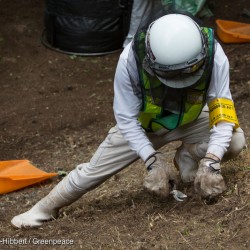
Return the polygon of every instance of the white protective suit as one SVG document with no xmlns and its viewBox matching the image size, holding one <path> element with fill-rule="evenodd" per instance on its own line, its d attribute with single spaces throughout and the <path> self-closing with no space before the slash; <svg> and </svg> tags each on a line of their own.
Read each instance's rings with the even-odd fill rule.
<svg viewBox="0 0 250 250">
<path fill-rule="evenodd" d="M 133 81 L 139 85 L 137 68 L 133 57 L 130 53 L 131 43 L 126 46 L 120 57 L 118 63 L 114 81 L 114 114 L 118 125 L 111 128 L 105 140 L 101 144 L 89 162 L 80 164 L 65 177 L 50 193 L 27 212 L 14 217 L 11 222 L 13 226 L 20 228 L 25 227 L 36 227 L 42 225 L 43 221 L 55 218 L 60 208 L 70 204 L 81 197 L 85 193 L 93 189 L 102 183 L 110 177 L 123 169 L 140 157 L 144 161 L 153 153 L 161 147 L 169 142 L 179 140 L 183 142 L 182 146 L 178 149 L 174 160 L 179 168 L 181 177 L 184 182 L 193 181 L 198 168 L 199 161 L 204 157 L 206 153 L 210 153 L 222 159 L 224 155 L 228 159 L 232 158 L 239 154 L 245 145 L 245 138 L 241 127 L 233 131 L 234 124 L 226 122 L 221 122 L 209 129 L 209 122 L 207 105 L 204 109 L 197 120 L 171 131 L 164 129 L 154 133 L 145 133 L 138 121 L 138 117 L 142 105 L 142 101 L 134 91 L 131 82 L 131 76 L 133 77 Z M 216 98 L 223 98 L 232 99 L 229 87 L 229 65 L 228 60 L 221 47 L 218 43 L 215 49 L 214 63 L 210 85 L 207 94 L 207 103 Z"/>
</svg>

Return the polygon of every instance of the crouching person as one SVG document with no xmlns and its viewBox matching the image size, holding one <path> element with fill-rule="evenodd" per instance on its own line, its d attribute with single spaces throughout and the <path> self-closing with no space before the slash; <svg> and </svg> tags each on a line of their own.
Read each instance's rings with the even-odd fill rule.
<svg viewBox="0 0 250 250">
<path fill-rule="evenodd" d="M 166 198 L 178 185 L 178 171 L 171 165 L 167 164 L 165 157 L 160 151 L 161 147 L 172 141 L 181 141 L 182 145 L 177 149 L 174 162 L 179 171 L 180 179 L 184 182 L 194 182 L 195 189 L 202 198 L 213 198 L 223 193 L 227 188 L 222 176 L 220 164 L 223 159 L 227 160 L 238 155 L 245 145 L 245 136 L 239 125 L 229 87 L 229 64 L 227 58 L 218 42 L 214 39 L 213 30 L 209 28 L 200 26 L 198 22 L 187 14 L 172 14 L 162 15 L 152 20 L 146 20 L 139 28 L 132 42 L 127 45 L 120 56 L 115 74 L 114 85 L 114 102 L 113 107 L 117 125 L 110 130 L 107 136 L 88 163 L 80 164 L 73 170 L 46 196 L 25 213 L 15 216 L 10 223 L 15 227 L 20 228 L 41 226 L 43 222 L 57 217 L 59 209 L 70 204 L 79 199 L 82 195 L 98 186 L 106 180 L 140 158 L 145 162 L 145 166 L 148 172 L 143 183 L 147 191 Z"/>
</svg>

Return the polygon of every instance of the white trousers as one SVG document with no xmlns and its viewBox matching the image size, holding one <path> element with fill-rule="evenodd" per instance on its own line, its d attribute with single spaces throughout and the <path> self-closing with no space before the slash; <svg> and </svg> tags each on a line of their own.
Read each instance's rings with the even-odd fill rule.
<svg viewBox="0 0 250 250">
<path fill-rule="evenodd" d="M 138 159 L 138 155 L 133 151 L 132 151 L 120 132 L 116 125 L 115 127 L 111 128 L 106 138 L 100 145 L 95 153 L 89 162 L 78 165 L 74 170 L 70 172 L 68 177 L 70 186 L 77 192 L 82 192 L 83 194 L 90 190 L 91 190 L 98 186 L 110 177 L 122 170 Z M 202 159 L 205 155 L 209 138 L 208 111 L 203 111 L 197 120 L 191 123 L 171 131 L 162 130 L 162 131 L 155 133 L 147 133 L 148 137 L 156 150 L 168 143 L 174 141 L 181 141 L 186 144 L 196 144 L 201 146 L 197 157 Z M 238 132 L 234 133 L 231 143 L 226 155 L 228 155 L 227 160 L 239 154 L 242 149 L 245 145 L 245 138 L 242 130 L 238 128 Z M 231 145 L 241 145 L 236 147 Z M 179 157 L 183 157 L 180 154 Z"/>
</svg>

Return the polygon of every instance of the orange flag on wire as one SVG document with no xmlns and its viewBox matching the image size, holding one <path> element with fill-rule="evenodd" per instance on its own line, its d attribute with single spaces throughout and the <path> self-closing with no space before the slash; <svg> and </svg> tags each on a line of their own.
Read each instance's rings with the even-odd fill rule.
<svg viewBox="0 0 250 250">
<path fill-rule="evenodd" d="M 12 160 L 8 161 L 0 161 L 0 194 L 8 193 L 28 186 L 42 181 L 57 175 L 57 173 L 48 173 L 41 170 L 32 165 L 29 160 Z"/>
</svg>

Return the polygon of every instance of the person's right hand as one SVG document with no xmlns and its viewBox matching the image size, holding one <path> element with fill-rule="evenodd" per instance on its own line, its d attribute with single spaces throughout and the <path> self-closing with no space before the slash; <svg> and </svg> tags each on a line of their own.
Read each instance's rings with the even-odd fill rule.
<svg viewBox="0 0 250 250">
<path fill-rule="evenodd" d="M 163 154 L 159 152 L 155 152 L 155 153 L 148 157 L 148 158 L 145 162 L 146 168 L 147 166 L 148 174 L 144 181 L 144 186 L 148 192 L 164 197 L 166 197 L 170 194 L 170 189 L 176 188 L 178 184 L 178 177 L 177 172 L 175 168 L 166 164 L 166 160 Z"/>
<path fill-rule="evenodd" d="M 214 198 L 223 193 L 226 189 L 226 185 L 224 181 L 223 177 L 221 174 L 220 162 L 215 160 L 214 159 L 205 157 L 205 158 L 200 161 L 199 168 L 197 172 L 196 177 L 194 182 L 194 186 L 196 191 L 201 197 L 205 199 L 210 200 Z"/>
</svg>

